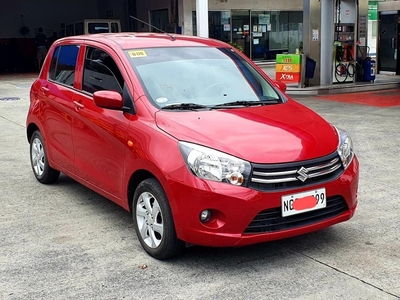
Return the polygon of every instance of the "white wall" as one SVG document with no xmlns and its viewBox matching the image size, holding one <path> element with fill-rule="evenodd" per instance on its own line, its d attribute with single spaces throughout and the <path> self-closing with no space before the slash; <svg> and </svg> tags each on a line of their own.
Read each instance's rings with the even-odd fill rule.
<svg viewBox="0 0 400 300">
<path fill-rule="evenodd" d="M 68 23 L 87 18 L 98 18 L 98 11 L 97 0 L 31 0 L 27 1 L 21 0 L 10 0 L 6 1 L 2 0 L 0 12 L 0 38 L 23 38 L 19 31 L 22 25 L 21 15 L 24 15 L 24 24 L 31 30 L 26 37 L 34 38 L 34 28 L 42 27 L 50 32 L 50 30 L 59 31 L 61 23 Z"/>
</svg>

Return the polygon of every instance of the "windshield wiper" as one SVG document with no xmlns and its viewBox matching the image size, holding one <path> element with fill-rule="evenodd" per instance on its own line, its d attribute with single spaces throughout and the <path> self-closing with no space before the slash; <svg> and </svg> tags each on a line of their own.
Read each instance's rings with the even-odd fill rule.
<svg viewBox="0 0 400 300">
<path fill-rule="evenodd" d="M 162 108 L 162 109 L 179 110 L 191 110 L 206 109 L 210 110 L 211 109 L 209 106 L 192 103 L 179 103 L 175 104 L 167 105 L 163 107 Z"/>
<path fill-rule="evenodd" d="M 223 107 L 242 106 L 248 107 L 249 106 L 254 106 L 263 105 L 274 104 L 278 103 L 275 101 L 268 102 L 264 101 L 236 101 L 232 102 L 229 102 L 212 106 L 220 108 Z"/>
</svg>

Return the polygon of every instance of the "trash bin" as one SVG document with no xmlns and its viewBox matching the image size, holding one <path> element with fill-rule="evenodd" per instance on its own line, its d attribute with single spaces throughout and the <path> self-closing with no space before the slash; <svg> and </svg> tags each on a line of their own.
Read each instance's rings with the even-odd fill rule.
<svg viewBox="0 0 400 300">
<path fill-rule="evenodd" d="M 364 82 L 374 82 L 375 78 L 375 71 L 376 61 L 369 58 L 364 61 L 363 70 L 363 78 Z"/>
<path fill-rule="evenodd" d="M 314 76 L 315 69 L 316 65 L 316 61 L 308 57 L 306 57 L 305 77 L 308 78 L 313 78 Z"/>
</svg>

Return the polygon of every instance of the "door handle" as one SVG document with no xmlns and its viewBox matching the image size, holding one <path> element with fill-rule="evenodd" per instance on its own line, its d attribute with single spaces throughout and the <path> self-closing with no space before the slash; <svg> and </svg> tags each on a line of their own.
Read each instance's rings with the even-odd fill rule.
<svg viewBox="0 0 400 300">
<path fill-rule="evenodd" d="M 81 102 L 75 101 L 73 101 L 73 102 L 75 106 L 76 110 L 79 110 L 84 108 L 84 106 Z"/>
<path fill-rule="evenodd" d="M 45 87 L 46 86 L 41 86 L 40 89 L 41 90 L 43 94 L 47 94 L 49 92 L 49 88 Z"/>
<path fill-rule="evenodd" d="M 391 45 L 393 49 L 397 48 L 395 44 L 395 38 L 392 38 L 391 41 Z"/>
</svg>

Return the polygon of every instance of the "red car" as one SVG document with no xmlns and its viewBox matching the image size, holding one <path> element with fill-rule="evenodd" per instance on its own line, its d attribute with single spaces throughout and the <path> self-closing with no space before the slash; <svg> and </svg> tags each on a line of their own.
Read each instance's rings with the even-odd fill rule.
<svg viewBox="0 0 400 300">
<path fill-rule="evenodd" d="M 240 246 L 290 237 L 321 229 L 351 218 L 356 210 L 359 166 L 350 137 L 346 132 L 331 125 L 314 112 L 286 96 L 282 90 L 285 85 L 274 82 L 251 61 L 229 45 L 216 40 L 168 34 L 132 33 L 119 33 L 68 37 L 57 41 L 50 48 L 39 77 L 33 84 L 30 93 L 30 106 L 27 118 L 27 135 L 33 172 L 39 183 L 54 183 L 61 172 L 132 212 L 138 238 L 144 249 L 153 257 L 164 259 L 177 255 L 188 244 L 220 247 Z"/>
</svg>

